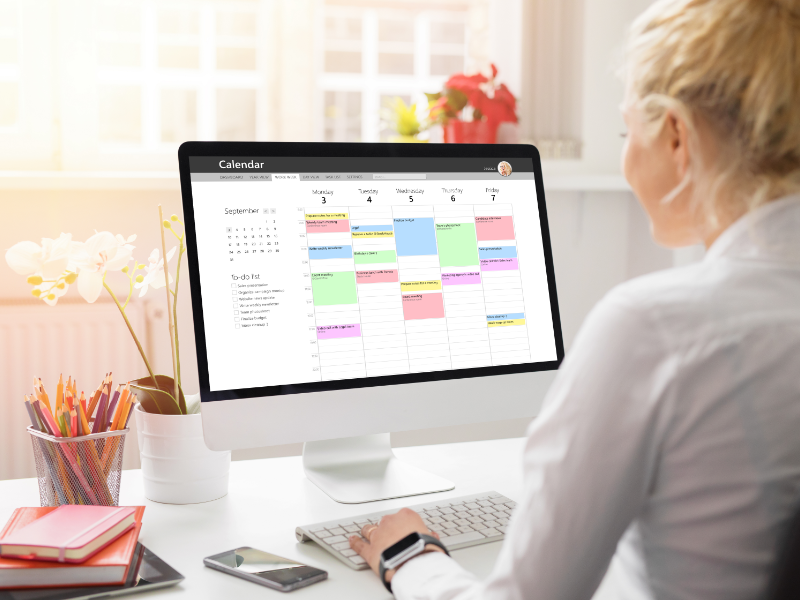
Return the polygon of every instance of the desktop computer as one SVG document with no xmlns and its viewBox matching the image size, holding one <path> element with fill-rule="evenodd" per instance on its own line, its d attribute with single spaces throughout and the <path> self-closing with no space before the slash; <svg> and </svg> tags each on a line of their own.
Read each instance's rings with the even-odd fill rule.
<svg viewBox="0 0 800 600">
<path fill-rule="evenodd" d="M 564 354 L 539 154 L 532 145 L 353 144 L 190 142 L 180 146 L 179 159 L 205 440 L 210 449 L 221 450 L 304 442 L 303 463 L 307 477 L 337 502 L 356 503 L 450 490 L 455 484 L 394 458 L 388 435 L 392 432 L 534 416 Z"/>
</svg>

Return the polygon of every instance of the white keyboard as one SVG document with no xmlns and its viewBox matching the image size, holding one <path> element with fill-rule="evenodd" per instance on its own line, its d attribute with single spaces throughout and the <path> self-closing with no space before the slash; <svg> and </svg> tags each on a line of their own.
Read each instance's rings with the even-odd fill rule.
<svg viewBox="0 0 800 600">
<path fill-rule="evenodd" d="M 408 507 L 420 515 L 428 528 L 436 532 L 449 551 L 502 540 L 512 511 L 516 507 L 516 503 L 496 492 L 478 494 L 427 503 Z M 396 513 L 399 509 L 392 509 L 339 520 L 297 527 L 296 535 L 299 542 L 314 541 L 338 559 L 355 570 L 368 569 L 366 562 L 349 547 L 349 536 L 360 533 L 362 527 L 370 523 L 377 524 L 383 516 Z"/>
</svg>

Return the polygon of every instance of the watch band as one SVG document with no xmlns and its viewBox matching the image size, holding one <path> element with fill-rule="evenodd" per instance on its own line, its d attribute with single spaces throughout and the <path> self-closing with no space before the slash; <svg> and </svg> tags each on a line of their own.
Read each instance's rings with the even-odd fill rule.
<svg viewBox="0 0 800 600">
<path fill-rule="evenodd" d="M 421 540 L 425 541 L 425 546 L 429 545 L 433 545 L 443 550 L 446 555 L 450 556 L 449 552 L 443 543 L 435 537 L 423 534 L 417 534 Z M 382 554 L 379 564 L 379 576 L 384 585 L 389 592 L 392 593 L 391 583 L 386 581 L 385 575 L 387 571 L 386 567 L 385 567 L 383 555 Z M 411 559 L 421 554 L 416 554 L 411 556 L 395 568 L 398 568 Z"/>
</svg>

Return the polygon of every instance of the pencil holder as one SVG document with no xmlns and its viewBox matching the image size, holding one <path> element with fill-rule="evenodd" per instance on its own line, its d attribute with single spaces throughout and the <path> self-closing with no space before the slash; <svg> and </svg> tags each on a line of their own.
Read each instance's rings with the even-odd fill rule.
<svg viewBox="0 0 800 600">
<path fill-rule="evenodd" d="M 129 429 L 93 434 L 76 438 L 57 438 L 28 427 L 32 442 L 39 486 L 41 506 L 45 507 L 72 504 L 118 506 L 125 437 Z"/>
</svg>

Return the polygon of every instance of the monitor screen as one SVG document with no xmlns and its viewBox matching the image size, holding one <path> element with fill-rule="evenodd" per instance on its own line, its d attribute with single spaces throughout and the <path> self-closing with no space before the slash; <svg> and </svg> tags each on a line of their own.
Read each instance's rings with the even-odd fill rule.
<svg viewBox="0 0 800 600">
<path fill-rule="evenodd" d="M 199 357 L 204 401 L 258 395 L 271 395 L 541 370 L 559 360 L 560 341 L 548 235 L 531 158 L 361 157 L 189 156 L 191 202 L 199 284 L 192 291 L 200 296 L 203 357 Z"/>
</svg>

